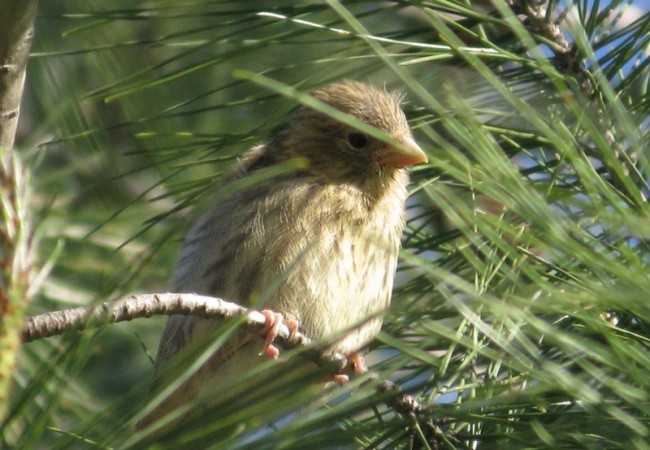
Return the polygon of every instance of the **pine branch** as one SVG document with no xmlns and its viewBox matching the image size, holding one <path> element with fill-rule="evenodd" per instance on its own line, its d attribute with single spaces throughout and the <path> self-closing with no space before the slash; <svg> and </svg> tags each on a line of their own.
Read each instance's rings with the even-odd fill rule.
<svg viewBox="0 0 650 450">
<path fill-rule="evenodd" d="M 28 175 L 13 152 L 13 148 L 25 78 L 27 62 L 31 45 L 36 7 L 36 0 L 1 0 L 0 5 L 0 355 L 0 421 L 5 415 L 20 342 L 19 333 L 25 309 L 35 290 L 33 263 L 34 239 L 28 216 Z"/>
<path fill-rule="evenodd" d="M 607 180 L 619 191 L 627 193 L 634 207 L 643 207 L 647 201 L 644 195 L 634 195 L 635 187 L 630 185 L 630 179 L 635 179 L 641 185 L 645 184 L 645 180 L 636 167 L 637 156 L 627 154 L 626 147 L 620 144 L 629 138 L 620 132 L 599 85 L 600 69 L 595 65 L 585 68 L 585 57 L 580 52 L 576 41 L 570 43 L 558 25 L 568 12 L 568 7 L 554 20 L 552 7 L 558 6 L 551 2 L 537 2 L 526 0 L 513 0 L 511 6 L 516 13 L 524 16 L 524 26 L 537 40 L 550 48 L 553 53 L 555 67 L 564 74 L 574 78 L 580 91 L 588 100 L 590 109 L 594 112 L 593 116 L 602 132 L 602 137 L 609 147 L 614 150 L 614 154 L 623 167 L 619 170 L 612 166 L 612 162 L 602 157 L 603 151 L 592 144 L 585 147 L 589 155 L 602 161 Z"/>
<path fill-rule="evenodd" d="M 58 335 L 73 330 L 78 330 L 158 315 L 172 315 L 179 314 L 207 318 L 233 319 L 237 317 L 245 317 L 245 327 L 251 332 L 265 338 L 266 328 L 266 317 L 261 313 L 218 298 L 193 294 L 162 293 L 133 295 L 89 307 L 74 308 L 47 313 L 27 318 L 22 331 L 22 339 L 24 343 Z M 430 408 L 420 403 L 413 397 L 403 392 L 399 386 L 372 374 L 367 382 L 374 384 L 378 394 L 390 396 L 385 402 L 394 410 L 411 421 L 415 428 L 424 423 L 427 440 L 433 442 L 443 438 L 456 440 L 449 436 L 445 436 L 437 425 L 441 420 L 433 421 Z M 276 341 L 285 348 L 307 347 L 312 343 L 311 339 L 298 331 L 293 333 L 283 323 L 279 328 Z M 349 369 L 346 356 L 338 354 L 326 356 L 316 350 L 306 352 L 306 356 L 321 366 L 337 367 L 341 372 Z"/>
<path fill-rule="evenodd" d="M 522 14 L 526 17 L 524 24 L 531 33 L 539 36 L 545 40 L 544 42 L 553 52 L 558 66 L 572 76 L 579 76 L 583 73 L 582 60 L 579 58 L 575 47 L 569 43 L 557 24 L 552 20 L 550 11 L 544 3 L 517 0 L 513 2 L 513 9 L 517 12 Z"/>
<path fill-rule="evenodd" d="M 191 294 L 162 293 L 164 294 L 140 294 L 114 300 L 97 305 L 69 309 L 47 313 L 27 318 L 22 334 L 23 342 L 27 343 L 40 339 L 55 336 L 71 330 L 81 330 L 109 323 L 115 323 L 159 315 L 172 315 L 179 314 L 207 318 L 217 318 L 230 319 L 244 315 L 247 317 L 246 324 L 252 332 L 262 334 L 265 324 L 265 318 L 263 314 L 217 298 Z M 279 331 L 278 340 L 287 348 L 294 348 L 301 345 L 305 346 L 310 344 L 310 339 L 298 332 L 292 336 L 288 328 L 282 324 Z"/>
<path fill-rule="evenodd" d="M 12 0 L 1 2 L 0 27 L 0 148 L 7 153 L 13 146 L 26 72 L 27 61 L 31 45 L 33 33 L 33 26 L 36 9 L 36 0 Z"/>
</svg>

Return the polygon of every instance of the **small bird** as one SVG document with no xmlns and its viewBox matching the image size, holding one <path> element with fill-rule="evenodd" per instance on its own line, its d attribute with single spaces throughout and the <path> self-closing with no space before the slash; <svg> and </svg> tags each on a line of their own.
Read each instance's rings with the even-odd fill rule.
<svg viewBox="0 0 650 450">
<path fill-rule="evenodd" d="M 329 352 L 355 356 L 356 372 L 363 372 L 363 364 L 357 353 L 373 339 L 380 330 L 383 314 L 389 305 L 405 217 L 408 176 L 406 167 L 427 161 L 426 155 L 415 142 L 400 104 L 402 96 L 364 83 L 347 80 L 331 84 L 310 93 L 314 98 L 385 133 L 399 145 L 390 145 L 304 105 L 293 113 L 287 125 L 264 144 L 251 148 L 227 175 L 226 184 L 241 180 L 295 159 L 304 160 L 304 165 L 290 173 L 268 178 L 223 197 L 191 228 L 185 240 L 170 285 L 172 292 L 195 293 L 223 298 L 244 305 L 260 306 L 266 309 L 267 326 L 274 328 L 284 319 L 312 339 L 338 336 L 328 348 Z M 271 336 L 262 344 L 243 331 L 234 335 L 199 370 L 140 424 L 145 426 L 179 406 L 208 392 L 207 386 L 237 378 L 265 359 L 259 353 L 264 349 L 271 357 L 276 355 Z M 176 354 L 191 343 L 208 335 L 223 324 L 222 320 L 172 315 L 168 321 L 160 341 L 155 367 L 159 371 Z"/>
</svg>

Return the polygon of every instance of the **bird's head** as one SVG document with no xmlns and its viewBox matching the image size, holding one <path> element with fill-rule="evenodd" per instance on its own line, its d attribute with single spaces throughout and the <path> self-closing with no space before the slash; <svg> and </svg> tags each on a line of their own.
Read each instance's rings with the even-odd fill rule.
<svg viewBox="0 0 650 450">
<path fill-rule="evenodd" d="M 381 183 L 404 172 L 404 167 L 428 161 L 426 155 L 414 140 L 405 116 L 400 106 L 401 96 L 365 83 L 353 81 L 343 81 L 328 85 L 312 92 L 314 98 L 384 133 L 394 140 L 393 145 L 367 134 L 342 121 L 337 120 L 321 112 L 305 107 L 300 107 L 292 117 L 288 127 L 280 138 L 280 151 L 287 157 L 307 159 L 309 174 L 331 182 L 348 182 L 361 185 Z"/>
</svg>

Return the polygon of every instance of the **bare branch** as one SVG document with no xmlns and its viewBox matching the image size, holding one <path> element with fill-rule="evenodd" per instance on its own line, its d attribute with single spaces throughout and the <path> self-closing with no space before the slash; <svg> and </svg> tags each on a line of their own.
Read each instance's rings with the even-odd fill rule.
<svg viewBox="0 0 650 450">
<path fill-rule="evenodd" d="M 509 2 L 514 12 L 521 15 L 525 18 L 523 23 L 527 30 L 552 51 L 555 57 L 555 64 L 562 72 L 574 77 L 582 84 L 585 82 L 585 71 L 583 65 L 583 61 L 578 54 L 577 49 L 574 45 L 570 44 L 558 25 L 547 7 L 547 2 L 542 1 L 520 0 L 513 0 Z M 582 90 L 589 91 L 587 84 L 581 86 Z"/>
<path fill-rule="evenodd" d="M 111 323 L 115 323 L 159 315 L 172 315 L 179 314 L 207 318 L 215 318 L 232 319 L 238 317 L 245 317 L 245 325 L 250 332 L 263 335 L 265 331 L 265 318 L 263 314 L 217 298 L 191 294 L 164 293 L 160 294 L 140 294 L 118 299 L 89 307 L 81 307 L 47 313 L 27 318 L 22 331 L 22 340 L 26 343 L 40 339 L 55 336 L 71 330 L 79 330 Z M 379 394 L 390 394 L 386 403 L 397 412 L 413 421 L 424 420 L 425 427 L 438 435 L 442 433 L 433 422 L 429 408 L 424 406 L 411 396 L 403 392 L 398 385 L 372 374 L 368 382 L 375 383 L 375 388 Z M 292 334 L 286 326 L 281 325 L 277 341 L 285 348 L 295 348 L 299 346 L 308 346 L 312 343 L 308 337 L 298 332 Z M 346 358 L 342 355 L 326 356 L 316 352 L 306 355 L 320 365 L 338 366 L 341 371 L 346 368 Z"/>
<path fill-rule="evenodd" d="M 250 310 L 233 303 L 217 298 L 191 294 L 161 293 L 163 294 L 140 294 L 114 300 L 97 305 L 61 310 L 27 318 L 22 334 L 23 342 L 28 342 L 61 334 L 67 331 L 84 329 L 110 323 L 115 323 L 157 315 L 188 315 L 206 318 L 219 318 L 228 319 L 246 315 L 246 323 L 252 333 L 262 333 L 265 323 L 265 317 L 258 311 Z M 279 331 L 279 342 L 288 348 L 310 345 L 310 339 L 299 332 L 291 336 L 288 328 L 283 325 Z"/>
<path fill-rule="evenodd" d="M 33 33 L 33 26 L 36 9 L 36 0 L 3 0 L 0 17 L 0 148 L 7 152 L 12 149 L 17 125 L 25 77 L 27 61 L 31 45 Z"/>
<path fill-rule="evenodd" d="M 34 239 L 28 215 L 28 171 L 24 170 L 13 150 L 16 130 L 25 77 L 27 62 L 31 44 L 36 6 L 36 0 L 0 0 L 0 355 L 0 423 L 5 415 L 20 342 L 20 330 L 25 310 L 34 292 L 34 273 L 32 259 L 34 252 Z"/>
</svg>

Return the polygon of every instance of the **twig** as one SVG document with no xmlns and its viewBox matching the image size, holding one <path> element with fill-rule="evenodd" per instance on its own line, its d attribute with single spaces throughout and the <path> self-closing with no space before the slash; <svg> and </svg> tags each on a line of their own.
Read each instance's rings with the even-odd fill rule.
<svg viewBox="0 0 650 450">
<path fill-rule="evenodd" d="M 422 426 L 427 441 L 434 449 L 443 448 L 442 445 L 448 448 L 455 448 L 451 441 L 458 443 L 457 437 L 444 432 L 439 426 L 441 423 L 446 422 L 446 418 L 436 417 L 434 421 L 432 409 L 422 404 L 410 395 L 404 392 L 400 386 L 388 380 L 383 379 L 377 375 L 372 375 L 371 380 L 375 383 L 375 388 L 378 394 L 390 394 L 390 398 L 385 402 L 388 406 L 401 415 L 409 419 L 413 425 Z"/>
<path fill-rule="evenodd" d="M 588 82 L 582 62 L 582 60 L 578 55 L 577 49 L 574 45 L 570 44 L 562 32 L 560 28 L 551 17 L 544 2 L 538 2 L 527 0 L 515 0 L 510 3 L 516 13 L 521 14 L 525 17 L 524 25 L 531 34 L 536 35 L 544 39 L 543 43 L 549 47 L 553 53 L 555 58 L 555 65 L 562 71 L 576 78 L 581 84 L 581 89 L 588 92 L 589 88 L 584 83 Z"/>
<path fill-rule="evenodd" d="M 9 152 L 12 148 L 14 142 L 26 72 L 27 62 L 33 35 L 33 26 L 36 9 L 36 0 L 11 0 L 2 2 L 2 14 L 0 14 L 0 152 Z"/>
<path fill-rule="evenodd" d="M 250 310 L 233 303 L 217 298 L 191 294 L 161 293 L 163 294 L 144 294 L 134 295 L 87 307 L 74 308 L 28 317 L 22 331 L 22 339 L 24 343 L 61 334 L 71 330 L 82 330 L 89 327 L 94 327 L 109 323 L 115 323 L 157 315 L 188 315 L 206 318 L 218 318 L 229 319 L 246 315 L 246 323 L 251 332 L 262 333 L 265 323 L 265 317 L 258 311 Z M 298 332 L 292 336 L 287 326 L 280 326 L 278 340 L 287 348 L 309 345 L 311 342 L 309 338 Z"/>
<path fill-rule="evenodd" d="M 245 317 L 245 326 L 249 331 L 263 336 L 265 329 L 265 318 L 263 314 L 217 298 L 191 294 L 164 293 L 160 294 L 140 294 L 118 299 L 89 307 L 81 307 L 47 313 L 27 318 L 22 331 L 22 339 L 24 343 L 58 335 L 71 330 L 81 330 L 110 323 L 115 323 L 159 315 L 174 315 L 179 314 L 207 318 L 232 319 L 238 317 Z M 424 423 L 429 435 L 439 437 L 442 432 L 432 420 L 430 409 L 420 403 L 413 397 L 403 392 L 399 386 L 374 374 L 370 379 L 376 383 L 376 389 L 379 394 L 390 394 L 387 404 L 398 413 L 416 422 Z M 307 347 L 312 343 L 311 339 L 299 332 L 293 333 L 283 324 L 278 331 L 277 342 L 285 348 Z M 346 368 L 346 358 L 342 355 L 326 356 L 316 352 L 307 355 L 320 365 L 338 366 L 341 371 Z"/>
<path fill-rule="evenodd" d="M 36 10 L 36 0 L 2 0 L 0 8 L 0 356 L 0 423 L 5 418 L 12 380 L 14 376 L 20 340 L 19 332 L 26 308 L 35 290 L 33 259 L 35 245 L 27 206 L 29 202 L 29 172 L 25 170 L 13 150 L 26 72 L 26 68 L 33 34 L 33 27 Z"/>
<path fill-rule="evenodd" d="M 624 174 L 614 170 L 596 149 L 592 151 L 594 157 L 599 158 L 607 169 L 612 185 L 623 192 L 629 192 L 626 181 L 630 177 L 636 178 L 641 184 L 645 184 L 645 180 L 636 167 L 636 156 L 626 153 L 626 147 L 620 144 L 627 139 L 616 139 L 617 131 L 611 116 L 607 111 L 607 106 L 601 95 L 596 75 L 584 66 L 584 61 L 579 55 L 577 45 L 569 43 L 559 27 L 549 13 L 545 1 L 513 0 L 511 6 L 516 12 L 526 17 L 524 24 L 529 31 L 544 39 L 544 43 L 553 51 L 554 55 L 555 66 L 563 72 L 575 78 L 582 93 L 591 99 L 590 109 L 595 112 L 599 127 L 603 130 L 602 136 L 624 167 Z M 647 202 L 645 196 L 630 194 L 634 206 L 640 206 L 644 207 Z"/>
</svg>

